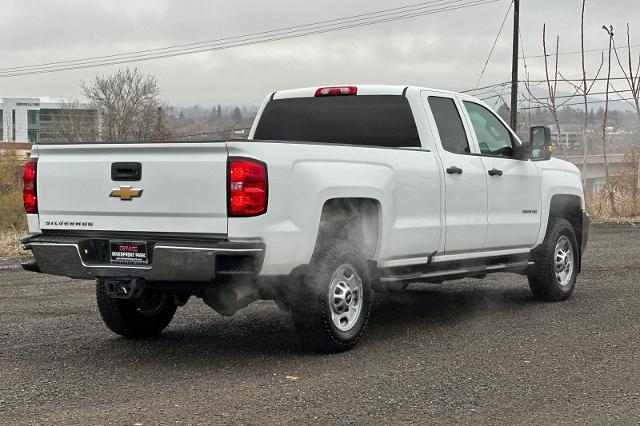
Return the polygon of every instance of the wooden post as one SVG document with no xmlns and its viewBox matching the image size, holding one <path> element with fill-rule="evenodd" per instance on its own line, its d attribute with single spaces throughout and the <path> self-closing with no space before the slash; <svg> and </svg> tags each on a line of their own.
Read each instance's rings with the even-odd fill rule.
<svg viewBox="0 0 640 426">
<path fill-rule="evenodd" d="M 518 86 L 518 62 L 519 60 L 518 55 L 519 49 L 518 45 L 519 33 L 519 8 L 520 0 L 514 0 L 513 31 L 512 54 L 512 69 L 511 92 L 511 97 L 510 126 L 514 132 L 517 132 L 517 108 Z"/>
</svg>

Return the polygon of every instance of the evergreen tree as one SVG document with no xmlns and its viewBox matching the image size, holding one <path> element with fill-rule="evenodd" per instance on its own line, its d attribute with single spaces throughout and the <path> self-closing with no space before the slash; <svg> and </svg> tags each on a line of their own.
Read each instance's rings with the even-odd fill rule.
<svg viewBox="0 0 640 426">
<path fill-rule="evenodd" d="M 242 113 L 239 107 L 236 106 L 233 111 L 232 116 L 233 121 L 237 123 L 241 121 L 242 121 Z"/>
</svg>

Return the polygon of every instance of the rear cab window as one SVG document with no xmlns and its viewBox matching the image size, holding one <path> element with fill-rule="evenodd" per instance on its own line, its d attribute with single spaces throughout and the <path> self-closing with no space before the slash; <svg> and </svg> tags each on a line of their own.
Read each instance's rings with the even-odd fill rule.
<svg viewBox="0 0 640 426">
<path fill-rule="evenodd" d="M 460 115 L 453 99 L 444 97 L 429 96 L 428 101 L 440 136 L 442 147 L 447 151 L 458 154 L 470 154 L 470 148 L 464 127 Z"/>
<path fill-rule="evenodd" d="M 311 142 L 395 148 L 419 148 L 421 145 L 415 121 L 408 100 L 402 95 L 356 95 L 354 96 L 338 96 L 291 98 L 272 100 L 266 106 L 258 122 L 254 136 L 254 140 L 274 140 L 304 142 Z"/>
</svg>

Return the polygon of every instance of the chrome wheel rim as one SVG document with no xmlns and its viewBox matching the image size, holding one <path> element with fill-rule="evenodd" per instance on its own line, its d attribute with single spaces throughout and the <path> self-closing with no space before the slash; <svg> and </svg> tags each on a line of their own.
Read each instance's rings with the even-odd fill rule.
<svg viewBox="0 0 640 426">
<path fill-rule="evenodd" d="M 565 287 L 570 285 L 573 273 L 574 263 L 574 257 L 572 245 L 566 236 L 561 236 L 558 240 L 555 249 L 555 254 L 554 258 L 555 266 L 555 272 L 557 280 L 560 286 Z"/>
<path fill-rule="evenodd" d="M 353 328 L 358 320 L 362 310 L 362 280 L 355 267 L 349 264 L 343 264 L 337 268 L 332 277 L 328 295 L 332 321 L 335 327 L 341 331 L 347 331 Z"/>
</svg>

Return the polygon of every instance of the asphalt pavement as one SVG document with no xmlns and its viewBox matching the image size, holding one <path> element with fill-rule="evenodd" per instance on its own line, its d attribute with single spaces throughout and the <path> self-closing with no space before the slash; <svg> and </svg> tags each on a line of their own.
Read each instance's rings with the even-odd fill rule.
<svg viewBox="0 0 640 426">
<path fill-rule="evenodd" d="M 524 277 L 500 273 L 481 280 L 469 279 L 437 285 L 411 285 L 407 291 L 377 296 L 366 336 L 353 351 L 332 356 L 306 353 L 296 340 L 290 317 L 271 302 L 259 302 L 226 319 L 193 297 L 177 314 L 173 322 L 158 339 L 134 341 L 115 336 L 104 327 L 96 310 L 94 283 L 23 272 L 12 260 L 0 262 L 0 424 L 254 424 L 307 423 L 552 424 L 640 424 L 640 226 L 594 226 L 574 296 L 567 302 L 543 303 L 533 300 Z"/>
</svg>

